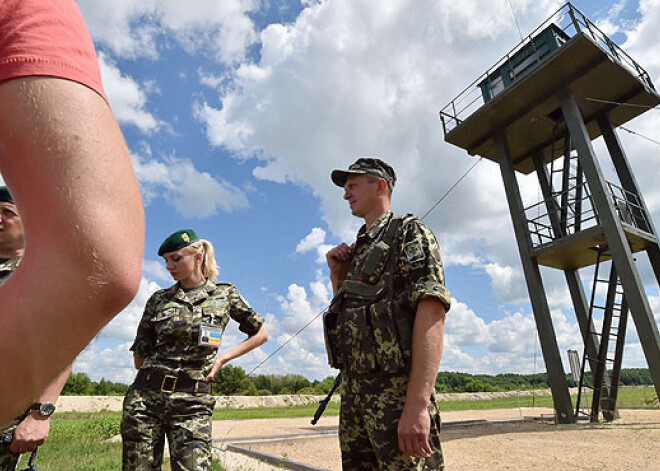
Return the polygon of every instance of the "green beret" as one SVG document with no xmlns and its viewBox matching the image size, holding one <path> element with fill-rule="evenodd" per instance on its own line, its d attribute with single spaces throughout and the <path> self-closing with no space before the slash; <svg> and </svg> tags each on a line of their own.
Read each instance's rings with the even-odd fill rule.
<svg viewBox="0 0 660 471">
<path fill-rule="evenodd" d="M 335 169 L 331 174 L 331 179 L 337 186 L 344 187 L 349 175 L 357 175 L 370 174 L 386 180 L 391 191 L 397 180 L 396 175 L 392 167 L 386 162 L 378 158 L 364 157 L 358 159 L 356 162 L 349 166 L 348 170 Z"/>
<path fill-rule="evenodd" d="M 11 194 L 6 186 L 0 186 L 0 202 L 5 202 L 14 204 L 15 203 L 13 198 Z"/>
<path fill-rule="evenodd" d="M 189 245 L 199 239 L 195 232 L 191 229 L 183 229 L 175 232 L 165 239 L 159 248 L 158 255 L 161 256 L 165 253 L 173 252 Z"/>
</svg>

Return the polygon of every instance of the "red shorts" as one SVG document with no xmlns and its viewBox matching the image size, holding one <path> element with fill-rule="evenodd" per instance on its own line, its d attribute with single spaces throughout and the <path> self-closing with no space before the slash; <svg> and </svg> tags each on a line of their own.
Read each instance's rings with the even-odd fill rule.
<svg viewBox="0 0 660 471">
<path fill-rule="evenodd" d="M 91 88 L 107 100 L 103 89 L 98 62 L 93 43 L 75 0 L 0 0 L 0 82 L 18 77 L 31 76 L 48 76 L 61 78 L 77 82 Z"/>
</svg>

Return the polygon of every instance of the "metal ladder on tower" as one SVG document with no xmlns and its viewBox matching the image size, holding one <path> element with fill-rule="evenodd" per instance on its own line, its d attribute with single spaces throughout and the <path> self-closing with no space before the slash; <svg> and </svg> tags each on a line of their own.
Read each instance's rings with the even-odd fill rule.
<svg viewBox="0 0 660 471">
<path fill-rule="evenodd" d="M 610 421 L 618 417 L 617 402 L 628 314 L 628 308 L 625 297 L 615 266 L 612 262 L 608 278 L 600 278 L 599 273 L 603 256 L 609 256 L 607 244 L 593 248 L 598 252 L 595 268 L 589 310 L 589 320 L 588 325 L 592 325 L 595 310 L 603 311 L 602 328 L 601 332 L 587 332 L 584 336 L 595 335 L 601 339 L 597 359 L 589 358 L 585 349 L 583 354 L 576 407 L 576 417 L 587 415 L 591 422 L 596 422 L 601 411 L 605 420 Z M 585 387 L 593 389 L 592 405 L 589 415 L 580 410 L 582 392 Z M 585 368 L 587 360 L 595 360 L 596 368 L 592 372 L 593 385 L 588 387 L 585 383 Z M 596 292 L 601 285 L 607 286 L 604 306 L 596 304 Z"/>
<path fill-rule="evenodd" d="M 550 176 L 552 184 L 552 194 L 554 201 L 558 202 L 559 208 L 560 232 L 564 235 L 568 235 L 581 231 L 581 221 L 583 190 L 583 173 L 576 153 L 571 151 L 572 144 L 570 136 L 567 132 L 564 138 L 563 146 L 559 147 L 556 145 L 558 140 L 553 138 L 551 149 L 551 155 Z M 554 190 L 557 186 L 560 190 Z M 553 133 L 556 132 L 557 124 Z M 559 185 L 554 184 L 559 181 Z"/>
</svg>

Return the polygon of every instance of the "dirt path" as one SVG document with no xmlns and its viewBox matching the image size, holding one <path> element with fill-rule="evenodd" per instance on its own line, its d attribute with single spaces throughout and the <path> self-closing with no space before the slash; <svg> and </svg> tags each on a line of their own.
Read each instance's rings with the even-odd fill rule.
<svg viewBox="0 0 660 471">
<path fill-rule="evenodd" d="M 568 469 L 591 470 L 660 470 L 660 410 L 623 410 L 620 419 L 611 424 L 581 425 L 554 425 L 536 422 L 496 422 L 500 420 L 518 418 L 521 414 L 527 416 L 552 415 L 551 409 L 537 409 L 515 410 L 461 411 L 443 413 L 443 421 L 447 424 L 454 421 L 489 420 L 488 424 L 465 426 L 448 426 L 442 431 L 443 446 L 447 469 L 453 471 L 504 470 L 563 470 Z M 340 453 L 336 435 L 310 439 L 293 439 L 270 443 L 249 444 L 252 449 L 335 471 L 341 470 Z M 316 430 L 309 423 L 309 418 L 295 418 L 214 422 L 213 438 L 242 437 L 291 434 L 306 434 Z M 338 417 L 324 417 L 318 425 L 324 429 L 336 427 Z M 225 463 L 229 470 L 236 469 L 230 459 Z M 251 469 L 243 463 L 241 469 Z"/>
</svg>

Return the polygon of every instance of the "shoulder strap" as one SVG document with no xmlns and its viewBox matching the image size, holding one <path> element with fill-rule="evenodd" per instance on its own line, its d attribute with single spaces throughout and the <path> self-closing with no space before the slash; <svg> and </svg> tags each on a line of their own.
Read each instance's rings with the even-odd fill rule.
<svg viewBox="0 0 660 471">
<path fill-rule="evenodd" d="M 393 274 L 394 262 L 396 257 L 395 252 L 397 251 L 394 245 L 395 240 L 403 221 L 404 221 L 405 217 L 400 217 L 398 216 L 393 218 L 383 238 L 387 242 L 390 247 L 390 251 L 386 269 L 386 273 L 390 274 L 387 278 L 387 297 L 388 301 L 393 301 L 393 284 L 394 278 Z"/>
<path fill-rule="evenodd" d="M 397 216 L 393 216 L 386 230 L 381 239 L 381 241 L 385 243 L 391 247 L 397 235 L 399 228 L 402 224 L 405 217 Z"/>
<path fill-rule="evenodd" d="M 386 252 L 391 248 L 398 231 L 402 218 L 397 216 L 393 216 L 385 229 L 382 233 L 378 241 L 361 265 L 356 271 L 354 277 L 361 280 L 369 277 L 373 272 L 381 261 L 384 254 Z"/>
<path fill-rule="evenodd" d="M 393 302 L 394 292 L 393 286 L 394 282 L 394 278 L 393 274 L 394 268 L 394 264 L 400 244 L 397 244 L 392 247 L 387 269 L 390 274 L 387 281 L 387 298 L 392 307 L 400 344 L 404 351 L 406 358 L 407 370 L 409 371 L 412 352 L 412 342 L 414 318 L 414 314 L 399 309 Z M 416 219 L 412 214 L 407 214 L 399 219 L 401 228 Z M 394 236 L 401 236 L 399 231 Z"/>
</svg>

